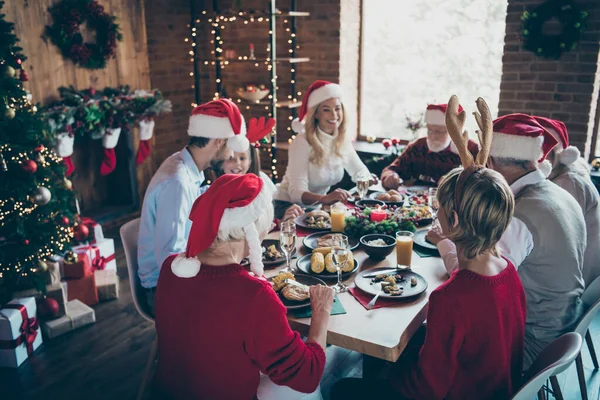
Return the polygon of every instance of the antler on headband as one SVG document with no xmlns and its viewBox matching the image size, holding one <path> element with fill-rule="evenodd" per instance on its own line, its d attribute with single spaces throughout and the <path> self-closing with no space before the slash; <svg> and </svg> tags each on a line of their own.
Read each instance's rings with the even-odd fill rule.
<svg viewBox="0 0 600 400">
<path fill-rule="evenodd" d="M 479 127 L 477 132 L 481 147 L 476 160 L 476 164 L 482 166 L 486 165 L 488 156 L 489 156 L 492 139 L 493 125 L 491 114 L 487 104 L 483 98 L 479 97 L 476 101 L 476 104 L 479 111 L 473 113 Z"/>
<path fill-rule="evenodd" d="M 250 143 L 254 143 L 258 142 L 266 136 L 271 133 L 275 125 L 275 121 L 272 117 L 265 121 L 265 117 L 260 117 L 259 119 L 255 118 L 250 119 L 248 124 L 247 133 L 247 138 Z"/>
<path fill-rule="evenodd" d="M 465 169 L 473 165 L 474 161 L 473 157 L 468 148 L 468 135 L 466 131 L 463 132 L 464 125 L 466 117 L 466 114 L 464 110 L 459 114 L 458 112 L 459 102 L 457 95 L 452 95 L 448 103 L 447 110 L 445 116 L 446 126 L 449 134 L 452 140 L 457 147 L 462 165 Z"/>
</svg>

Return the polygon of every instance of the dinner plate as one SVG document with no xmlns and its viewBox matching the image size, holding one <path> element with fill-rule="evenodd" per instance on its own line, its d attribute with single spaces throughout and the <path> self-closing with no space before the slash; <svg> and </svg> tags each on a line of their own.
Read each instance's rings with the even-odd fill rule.
<svg viewBox="0 0 600 400">
<path fill-rule="evenodd" d="M 284 306 L 289 310 L 297 309 L 306 307 L 310 305 L 310 298 L 303 301 L 299 301 L 291 300 L 286 299 L 280 291 L 278 295 Z M 326 283 L 322 280 L 314 276 L 299 274 L 295 274 L 295 280 L 298 282 L 308 286 L 316 285 L 320 284 L 326 286 Z M 270 277 L 269 281 L 273 279 Z"/>
<path fill-rule="evenodd" d="M 399 202 L 395 202 L 379 200 L 382 201 L 388 205 L 392 205 L 401 207 L 404 203 L 406 199 L 406 195 L 401 193 L 400 194 L 401 198 L 403 199 Z M 377 196 L 378 196 L 384 193 L 387 193 L 387 191 L 376 191 L 368 195 L 369 198 L 377 200 Z"/>
<path fill-rule="evenodd" d="M 333 280 L 337 280 L 337 273 L 330 273 L 325 270 L 321 273 L 317 274 L 312 271 L 310 265 L 310 261 L 312 254 L 308 254 L 297 260 L 297 268 L 303 273 L 312 276 L 318 277 L 322 279 Z M 359 268 L 359 264 L 358 260 L 354 257 L 354 269 L 349 272 L 343 272 L 341 277 L 343 281 L 348 278 L 356 272 Z"/>
<path fill-rule="evenodd" d="M 430 188 L 434 187 L 435 186 L 419 185 L 414 185 L 410 186 L 404 186 L 405 189 L 408 195 L 412 195 L 427 194 Z"/>
<path fill-rule="evenodd" d="M 303 240 L 303 245 L 309 249 L 314 250 L 319 247 L 316 241 L 323 236 L 330 234 L 329 232 L 317 232 L 305 237 Z M 351 250 L 355 249 L 359 246 L 359 242 L 356 238 L 348 237 L 349 245 L 351 246 Z"/>
<path fill-rule="evenodd" d="M 294 221 L 296 225 L 302 227 L 302 228 L 317 231 L 327 231 L 331 230 L 331 224 L 330 224 L 326 227 L 321 228 L 313 227 L 310 226 L 305 223 L 306 214 L 302 215 L 300 215 L 295 218 Z"/>
<path fill-rule="evenodd" d="M 416 232 L 415 231 L 413 238 L 413 242 L 419 246 L 426 249 L 437 251 L 437 246 L 431 243 L 426 240 L 426 237 L 428 230 L 420 230 Z"/>
<path fill-rule="evenodd" d="M 266 266 L 273 266 L 278 265 L 285 262 L 286 258 L 280 246 L 280 241 L 278 240 L 268 239 L 263 241 L 261 245 L 267 250 L 271 245 L 275 245 L 276 249 L 280 253 L 282 257 L 274 259 L 275 260 L 269 260 L 263 259 L 263 265 Z"/>
<path fill-rule="evenodd" d="M 361 272 L 355 279 L 356 286 L 363 291 L 374 296 L 379 292 L 382 286 L 381 283 L 373 283 L 371 278 L 364 277 L 375 275 L 379 273 L 392 273 L 402 275 L 405 280 L 396 284 L 404 289 L 403 293 L 397 296 L 393 296 L 384 292 L 379 296 L 382 298 L 401 300 L 413 298 L 426 291 L 428 285 L 425 278 L 409 269 L 394 269 L 387 267 L 379 267 L 377 268 L 369 269 Z M 417 282 L 416 286 L 411 287 L 410 281 L 412 277 L 416 278 Z"/>
</svg>

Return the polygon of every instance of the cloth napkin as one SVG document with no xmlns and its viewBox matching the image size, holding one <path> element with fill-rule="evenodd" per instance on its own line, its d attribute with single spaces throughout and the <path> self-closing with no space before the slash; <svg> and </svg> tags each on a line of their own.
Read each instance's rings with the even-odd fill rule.
<svg viewBox="0 0 600 400">
<path fill-rule="evenodd" d="M 345 309 L 339 300 L 337 296 L 335 296 L 334 301 L 330 315 L 346 314 L 347 313 Z M 312 309 L 309 307 L 308 307 L 292 312 L 296 318 L 310 318 L 312 315 Z"/>
<path fill-rule="evenodd" d="M 417 247 L 419 246 L 413 246 L 413 251 L 422 258 L 436 257 L 440 257 L 439 253 L 437 250 L 433 250 Z"/>
<path fill-rule="evenodd" d="M 373 299 L 374 295 L 365 292 L 356 287 L 351 287 L 353 288 L 349 288 L 349 293 L 366 309 L 369 302 Z M 372 309 L 375 309 L 385 307 L 392 305 L 397 305 L 399 301 L 386 299 L 379 296 L 375 305 Z"/>
</svg>

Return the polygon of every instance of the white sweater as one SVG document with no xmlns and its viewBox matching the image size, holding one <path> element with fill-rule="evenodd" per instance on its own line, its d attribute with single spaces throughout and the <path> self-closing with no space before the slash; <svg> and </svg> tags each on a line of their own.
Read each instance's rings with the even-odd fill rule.
<svg viewBox="0 0 600 400">
<path fill-rule="evenodd" d="M 341 151 L 343 158 L 336 155 L 333 148 L 335 137 L 318 130 L 318 137 L 321 141 L 325 149 L 325 161 L 323 165 L 318 165 L 309 161 L 311 153 L 311 147 L 306 138 L 305 134 L 299 134 L 289 147 L 288 158 L 288 164 L 285 175 L 274 196 L 275 200 L 287 201 L 297 204 L 303 204 L 302 199 L 303 193 L 308 192 L 323 195 L 327 194 L 331 186 L 340 182 L 343 178 L 345 169 L 354 181 L 359 172 L 369 173 L 368 169 L 361 160 L 351 144 L 347 142 Z"/>
</svg>

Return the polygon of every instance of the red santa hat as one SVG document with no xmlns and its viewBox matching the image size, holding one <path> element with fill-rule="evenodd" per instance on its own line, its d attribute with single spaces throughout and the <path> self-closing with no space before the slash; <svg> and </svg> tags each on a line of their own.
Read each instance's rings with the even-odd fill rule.
<svg viewBox="0 0 600 400">
<path fill-rule="evenodd" d="M 535 119 L 541 125 L 558 141 L 557 145 L 558 155 L 558 162 L 565 165 L 572 165 L 580 156 L 580 152 L 577 147 L 569 145 L 569 138 L 567 128 L 563 122 L 543 117 L 536 116 Z"/>
<path fill-rule="evenodd" d="M 172 263 L 172 273 L 181 278 L 190 278 L 196 276 L 200 270 L 201 264 L 196 256 L 210 247 L 218 236 L 219 232 L 230 232 L 236 229 L 243 229 L 250 253 L 251 270 L 259 277 L 263 275 L 262 250 L 258 229 L 255 223 L 266 211 L 264 207 L 271 204 L 271 200 L 263 197 L 270 196 L 267 190 L 263 190 L 263 179 L 253 174 L 237 175 L 227 174 L 220 177 L 211 185 L 209 189 L 194 202 L 189 218 L 192 224 L 185 253 L 178 255 Z"/>
<path fill-rule="evenodd" d="M 229 148 L 236 152 L 242 152 L 248 149 L 249 143 L 246 137 L 246 128 L 244 119 L 240 112 L 238 107 L 231 101 L 227 99 L 221 99 L 209 102 L 194 108 L 189 121 L 188 135 L 196 137 L 212 138 L 217 139 L 228 139 L 227 143 Z"/>
<path fill-rule="evenodd" d="M 510 114 L 498 118 L 493 121 L 493 137 L 490 152 L 490 156 L 495 157 L 540 162 L 544 161 L 548 153 L 556 146 L 557 142 L 556 138 L 533 117 L 525 114 Z"/>
<path fill-rule="evenodd" d="M 445 115 L 447 108 L 447 104 L 428 104 L 424 118 L 424 123 L 432 125 L 438 125 L 445 126 Z M 458 113 L 461 113 L 463 111 L 463 107 L 459 103 L 458 109 Z"/>
<path fill-rule="evenodd" d="M 337 84 L 322 80 L 318 80 L 311 84 L 304 96 L 301 108 L 300 109 L 298 118 L 294 119 L 291 126 L 296 133 L 304 133 L 304 118 L 306 115 L 308 110 L 329 99 L 334 98 L 342 98 L 342 88 Z"/>
</svg>

